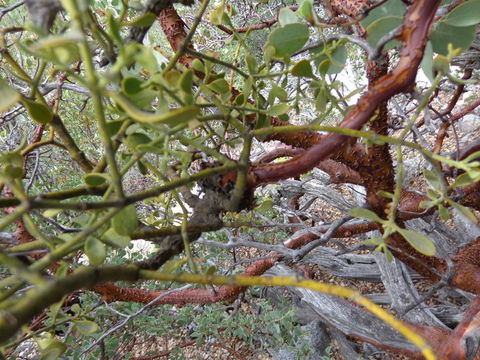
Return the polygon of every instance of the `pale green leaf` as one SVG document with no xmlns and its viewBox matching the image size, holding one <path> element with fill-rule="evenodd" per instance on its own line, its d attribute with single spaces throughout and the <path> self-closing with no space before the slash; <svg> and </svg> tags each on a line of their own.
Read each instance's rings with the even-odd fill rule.
<svg viewBox="0 0 480 360">
<path fill-rule="evenodd" d="M 287 8 L 281 8 L 279 12 L 278 20 L 281 26 L 284 26 L 293 23 L 299 22 L 299 18 L 298 17 L 291 9 Z"/>
<path fill-rule="evenodd" d="M 63 212 L 63 210 L 61 209 L 49 209 L 45 211 L 44 211 L 42 215 L 45 217 L 50 218 L 54 217 L 59 214 Z"/>
<path fill-rule="evenodd" d="M 421 68 L 432 84 L 434 80 L 432 65 L 433 61 L 433 54 L 432 45 L 430 41 L 428 41 L 426 46 L 424 52 L 423 58 L 421 64 Z"/>
<path fill-rule="evenodd" d="M 248 70 L 250 74 L 256 74 L 258 71 L 258 65 L 256 60 L 255 57 L 250 54 L 247 54 L 245 57 L 245 62 L 247 65 Z"/>
<path fill-rule="evenodd" d="M 468 208 L 460 204 L 453 201 L 449 202 L 455 209 L 461 215 L 472 223 L 474 224 L 478 224 L 478 220 L 474 213 Z"/>
<path fill-rule="evenodd" d="M 433 189 L 437 190 L 441 190 L 442 188 L 442 179 L 439 178 L 438 174 L 434 172 L 429 170 L 425 170 L 423 173 L 427 182 Z"/>
<path fill-rule="evenodd" d="M 377 215 L 377 214 L 372 211 L 368 209 L 362 208 L 353 208 L 349 210 L 349 214 L 352 216 L 359 218 L 375 221 L 381 223 L 386 221 L 382 219 Z"/>
<path fill-rule="evenodd" d="M 278 116 L 285 113 L 289 111 L 290 109 L 289 105 L 282 103 L 278 104 L 276 104 L 267 109 L 267 115 L 274 116 Z"/>
<path fill-rule="evenodd" d="M 476 181 L 475 179 L 471 177 L 469 173 L 463 173 L 456 178 L 454 183 L 453 183 L 452 187 L 456 187 L 465 186 L 475 183 Z"/>
<path fill-rule="evenodd" d="M 406 7 L 402 0 L 390 0 L 385 3 L 377 7 L 369 12 L 367 17 L 361 21 L 362 26 L 366 28 L 375 21 L 381 18 L 388 16 L 403 17 L 406 11 Z"/>
<path fill-rule="evenodd" d="M 110 180 L 109 176 L 107 174 L 99 173 L 89 173 L 84 176 L 84 180 L 87 185 L 92 186 L 99 186 L 104 184 Z"/>
<path fill-rule="evenodd" d="M 312 68 L 309 60 L 303 59 L 296 63 L 292 68 L 291 72 L 293 76 L 315 78 L 315 77 L 312 70 Z"/>
<path fill-rule="evenodd" d="M 42 124 L 47 124 L 53 120 L 53 114 L 49 107 L 44 104 L 27 99 L 23 97 L 22 102 L 28 113 L 31 118 L 35 121 Z"/>
<path fill-rule="evenodd" d="M 103 264 L 107 254 L 105 244 L 99 240 L 93 237 L 88 237 L 85 243 L 84 251 L 87 256 L 91 265 L 99 265 Z"/>
<path fill-rule="evenodd" d="M 6 111 L 12 106 L 19 102 L 22 99 L 21 94 L 9 86 L 7 82 L 4 79 L 0 78 L 0 113 L 2 113 Z"/>
<path fill-rule="evenodd" d="M 217 79 L 209 84 L 208 87 L 212 90 L 220 94 L 224 94 L 228 92 L 229 92 L 229 86 L 228 82 L 224 79 Z"/>
<path fill-rule="evenodd" d="M 187 69 L 182 75 L 180 79 L 179 85 L 181 90 L 188 94 L 192 94 L 193 80 L 193 70 L 189 69 Z"/>
<path fill-rule="evenodd" d="M 118 234 L 128 236 L 135 231 L 138 225 L 138 221 L 137 216 L 136 209 L 134 205 L 128 205 L 118 212 L 112 219 L 112 227 Z"/>
<path fill-rule="evenodd" d="M 420 233 L 410 230 L 398 228 L 400 229 L 396 230 L 400 233 L 411 246 L 421 253 L 428 256 L 434 256 L 436 252 L 435 245 L 431 239 L 424 235 Z"/>
<path fill-rule="evenodd" d="M 460 27 L 454 26 L 444 23 L 439 23 L 434 30 L 430 36 L 430 40 L 432 44 L 433 50 L 435 52 L 444 55 L 448 55 L 448 44 L 451 43 L 454 49 L 460 48 L 464 50 L 469 48 L 471 44 L 475 37 L 476 30 L 476 26 L 472 26 Z"/>
<path fill-rule="evenodd" d="M 275 58 L 281 58 L 291 55 L 302 48 L 309 38 L 309 33 L 308 26 L 302 23 L 294 23 L 292 24 L 288 24 L 283 27 L 278 28 L 271 32 L 266 43 L 266 47 L 271 46 L 275 49 Z"/>
<path fill-rule="evenodd" d="M 131 240 L 130 236 L 122 235 L 118 234 L 113 228 L 110 228 L 104 233 L 102 238 L 103 238 L 105 242 L 114 247 L 120 248 L 124 248 L 128 246 L 130 244 Z"/>
<path fill-rule="evenodd" d="M 296 12 L 299 16 L 310 22 L 314 22 L 314 17 L 313 0 L 302 0 Z"/>
<path fill-rule="evenodd" d="M 88 320 L 74 320 L 74 329 L 78 332 L 83 335 L 91 335 L 97 332 L 99 328 L 99 327 L 95 322 Z"/>
<path fill-rule="evenodd" d="M 256 209 L 256 211 L 261 213 L 265 213 L 273 209 L 273 203 L 272 199 L 268 198 L 259 205 Z"/>
<path fill-rule="evenodd" d="M 137 149 L 138 146 L 150 143 L 152 140 L 146 134 L 142 133 L 134 133 L 129 135 L 128 135 L 124 141 L 126 145 L 132 149 Z"/>
<path fill-rule="evenodd" d="M 376 46 L 378 42 L 382 37 L 402 24 L 404 18 L 393 16 L 388 16 L 379 19 L 373 22 L 368 26 L 367 31 L 367 40 L 370 45 L 374 47 Z M 384 48 L 387 50 L 393 48 L 398 42 L 394 41 L 390 41 Z"/>
<path fill-rule="evenodd" d="M 446 23 L 450 25 L 462 27 L 475 25 L 480 23 L 480 0 L 470 0 L 460 5 L 452 10 L 448 15 L 445 20 Z"/>
</svg>

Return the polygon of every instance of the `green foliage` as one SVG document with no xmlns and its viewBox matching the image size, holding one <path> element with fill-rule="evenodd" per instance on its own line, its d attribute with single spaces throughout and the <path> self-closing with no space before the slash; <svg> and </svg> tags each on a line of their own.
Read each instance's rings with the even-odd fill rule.
<svg viewBox="0 0 480 360">
<path fill-rule="evenodd" d="M 430 36 L 430 40 L 433 47 L 433 51 L 442 55 L 448 55 L 448 44 L 452 44 L 454 49 L 459 48 L 463 50 L 468 49 L 475 37 L 475 32 L 476 26 L 453 26 L 446 23 L 438 23 L 435 29 Z"/>
<path fill-rule="evenodd" d="M 470 0 L 460 5 L 451 11 L 446 18 L 444 22 L 450 25 L 464 27 L 475 25 L 480 23 L 480 0 Z"/>
<path fill-rule="evenodd" d="M 301 49 L 307 41 L 309 37 L 309 33 L 308 26 L 302 23 L 290 23 L 271 32 L 266 43 L 265 48 L 270 46 L 275 49 L 274 56 L 276 58 L 283 58 L 291 56 L 295 52 Z"/>
</svg>

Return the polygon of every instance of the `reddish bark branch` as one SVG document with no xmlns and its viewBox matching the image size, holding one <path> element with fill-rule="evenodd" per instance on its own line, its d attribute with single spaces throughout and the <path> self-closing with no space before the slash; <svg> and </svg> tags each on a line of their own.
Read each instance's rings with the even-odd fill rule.
<svg viewBox="0 0 480 360">
<path fill-rule="evenodd" d="M 424 47 L 428 38 L 428 33 L 437 8 L 440 2 L 436 0 L 416 1 L 410 8 L 405 16 L 400 39 L 405 43 L 400 52 L 400 60 L 392 72 L 379 79 L 359 100 L 356 105 L 346 116 L 339 127 L 358 130 L 369 121 L 378 105 L 382 102 L 401 92 L 408 90 L 414 82 L 418 67 L 422 59 Z M 290 160 L 280 164 L 262 165 L 255 167 L 251 170 L 255 177 L 258 184 L 275 182 L 302 174 L 310 170 L 320 162 L 330 155 L 343 151 L 342 147 L 348 144 L 350 137 L 339 134 L 328 134 L 320 143 L 316 144 L 305 153 L 297 156 Z"/>
</svg>

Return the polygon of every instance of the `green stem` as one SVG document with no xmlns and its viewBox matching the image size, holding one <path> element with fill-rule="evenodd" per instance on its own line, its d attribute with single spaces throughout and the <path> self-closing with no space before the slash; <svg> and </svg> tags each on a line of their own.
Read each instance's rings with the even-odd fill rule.
<svg viewBox="0 0 480 360">
<path fill-rule="evenodd" d="M 237 211 L 239 207 L 244 196 L 247 185 L 247 176 L 249 168 L 249 162 L 252 143 L 253 136 L 249 134 L 246 134 L 244 140 L 244 144 L 241 155 L 239 161 L 239 169 L 237 173 L 237 177 L 234 190 L 232 197 L 230 201 L 230 211 Z"/>
<path fill-rule="evenodd" d="M 78 44 L 81 57 L 86 69 L 86 76 L 91 93 L 96 119 L 98 123 L 99 131 L 104 146 L 107 162 L 110 170 L 111 176 L 117 195 L 122 199 L 125 197 L 122 185 L 122 180 L 117 165 L 113 145 L 108 130 L 103 107 L 101 92 L 98 83 L 98 79 L 87 39 L 83 31 L 84 23 L 76 0 L 69 0 L 68 10 L 75 28 L 82 34 L 82 41 Z"/>
</svg>

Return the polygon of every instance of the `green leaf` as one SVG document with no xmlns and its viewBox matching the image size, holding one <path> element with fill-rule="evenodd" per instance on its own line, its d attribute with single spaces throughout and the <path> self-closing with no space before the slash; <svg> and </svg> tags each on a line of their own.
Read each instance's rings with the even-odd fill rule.
<svg viewBox="0 0 480 360">
<path fill-rule="evenodd" d="M 134 205 L 128 205 L 117 213 L 112 219 L 112 226 L 115 231 L 119 234 L 128 236 L 135 231 L 138 225 L 138 221 L 137 216 L 136 209 Z"/>
<path fill-rule="evenodd" d="M 245 104 L 245 97 L 243 93 L 240 93 L 235 97 L 234 102 L 235 104 L 241 106 Z"/>
<path fill-rule="evenodd" d="M 43 37 L 31 45 L 31 49 L 35 51 L 44 50 L 50 50 L 59 47 L 78 44 L 79 42 L 83 40 L 83 34 L 79 31 L 71 31 L 61 35 L 51 35 Z"/>
<path fill-rule="evenodd" d="M 450 205 L 455 208 L 454 209 L 458 211 L 458 213 L 468 220 L 474 224 L 478 224 L 478 220 L 474 213 L 468 208 L 460 204 L 453 201 L 449 201 Z"/>
<path fill-rule="evenodd" d="M 87 256 L 91 265 L 99 265 L 103 264 L 107 254 L 105 244 L 99 240 L 93 237 L 88 237 L 85 243 L 84 251 Z"/>
<path fill-rule="evenodd" d="M 189 69 L 187 69 L 181 76 L 179 85 L 181 90 L 188 94 L 192 94 L 193 80 L 193 70 Z"/>
<path fill-rule="evenodd" d="M 393 197 L 395 196 L 391 193 L 381 190 L 376 192 L 377 195 L 380 196 L 391 199 L 395 198 Z"/>
<path fill-rule="evenodd" d="M 438 197 L 437 192 L 434 191 L 430 189 L 427 189 L 427 197 L 432 200 L 437 200 Z"/>
<path fill-rule="evenodd" d="M 98 186 L 102 185 L 106 183 L 110 180 L 109 176 L 107 174 L 99 173 L 89 173 L 84 176 L 84 180 L 87 185 L 92 186 Z"/>
<path fill-rule="evenodd" d="M 273 209 L 273 203 L 272 199 L 268 198 L 260 204 L 256 209 L 257 212 L 261 213 L 265 213 Z"/>
<path fill-rule="evenodd" d="M 209 88 L 214 91 L 220 94 L 224 94 L 228 93 L 230 89 L 229 86 L 228 82 L 224 79 L 218 79 L 208 84 L 208 86 Z"/>
<path fill-rule="evenodd" d="M 315 78 L 315 77 L 312 70 L 312 68 L 309 60 L 303 59 L 296 63 L 292 68 L 291 72 L 293 76 Z"/>
<path fill-rule="evenodd" d="M 222 25 L 223 21 L 224 10 L 225 8 L 223 1 L 218 7 L 214 9 L 210 12 L 209 17 L 210 22 L 214 25 Z"/>
<path fill-rule="evenodd" d="M 119 44 L 123 45 L 123 41 L 121 36 L 120 31 L 119 25 L 117 21 L 114 17 L 111 11 L 107 11 L 107 27 L 109 31 L 110 34 L 117 44 Z"/>
<path fill-rule="evenodd" d="M 129 236 L 123 235 L 118 234 L 113 228 L 110 228 L 104 233 L 102 238 L 110 245 L 119 248 L 123 248 L 127 247 L 130 243 L 131 242 L 131 238 Z"/>
<path fill-rule="evenodd" d="M 142 91 L 144 82 L 140 79 L 136 77 L 127 77 L 122 80 L 121 88 L 122 86 L 122 91 L 127 95 L 133 95 L 138 93 Z"/>
<path fill-rule="evenodd" d="M 160 69 L 159 62 L 162 63 L 162 57 L 160 57 L 158 52 L 154 52 L 150 47 L 143 46 L 138 45 L 138 50 L 135 54 L 134 58 L 136 63 L 144 68 L 152 74 L 156 73 Z"/>
<path fill-rule="evenodd" d="M 434 256 L 436 252 L 435 243 L 434 245 L 433 241 L 424 235 L 414 231 L 399 228 L 397 231 L 404 237 L 406 241 L 408 241 L 411 246 L 421 253 L 428 256 Z"/>
<path fill-rule="evenodd" d="M 4 79 L 0 78 L 0 113 L 2 113 L 6 111 L 12 106 L 19 102 L 22 99 L 21 94 L 9 86 L 7 82 Z"/>
<path fill-rule="evenodd" d="M 452 187 L 466 186 L 472 184 L 476 182 L 476 179 L 472 178 L 469 174 L 470 173 L 463 173 L 456 178 L 454 183 L 453 183 Z"/>
<path fill-rule="evenodd" d="M 315 99 L 315 106 L 318 111 L 323 113 L 324 112 L 326 111 L 326 107 L 328 102 L 328 98 L 326 92 L 324 88 L 321 88 L 318 93 L 318 94 Z"/>
<path fill-rule="evenodd" d="M 467 163 L 469 163 L 478 158 L 480 158 L 480 151 L 477 151 L 467 156 L 463 161 Z"/>
<path fill-rule="evenodd" d="M 279 12 L 278 20 L 279 22 L 282 27 L 289 24 L 299 22 L 299 18 L 298 17 L 291 9 L 287 8 L 281 8 Z"/>
<path fill-rule="evenodd" d="M 345 46 L 345 42 L 340 41 L 326 44 L 319 47 L 311 50 L 311 53 L 315 54 L 319 54 L 323 53 L 325 54 L 318 57 L 313 61 L 319 70 L 323 75 L 328 74 L 333 74 L 338 73 L 343 70 L 347 60 L 347 51 Z"/>
<path fill-rule="evenodd" d="M 272 59 L 275 55 L 276 50 L 274 46 L 270 45 L 266 45 L 264 49 L 264 62 L 267 64 L 269 64 Z"/>
<path fill-rule="evenodd" d="M 142 28 L 151 26 L 154 22 L 156 19 L 156 17 L 154 13 L 146 13 L 136 18 L 131 21 L 123 23 L 122 25 L 125 26 L 129 26 Z"/>
<path fill-rule="evenodd" d="M 44 211 L 42 215 L 45 217 L 50 218 L 54 217 L 59 214 L 63 212 L 63 210 L 61 209 L 49 209 L 45 211 Z"/>
<path fill-rule="evenodd" d="M 134 133 L 129 135 L 128 135 L 124 141 L 127 146 L 135 150 L 140 145 L 147 144 L 151 142 L 151 140 L 146 134 L 142 133 Z"/>
<path fill-rule="evenodd" d="M 438 174 L 434 172 L 429 170 L 425 170 L 423 173 L 427 182 L 433 189 L 437 190 L 441 190 L 442 188 L 442 179 L 439 178 Z"/>
<path fill-rule="evenodd" d="M 310 22 L 314 22 L 314 17 L 313 0 L 303 0 L 299 6 L 296 12 L 299 16 Z"/>
<path fill-rule="evenodd" d="M 434 202 L 430 201 L 423 200 L 425 201 L 420 201 L 419 206 L 421 209 L 425 209 L 430 208 L 433 206 L 434 206 Z"/>
<path fill-rule="evenodd" d="M 53 120 L 53 114 L 48 106 L 25 98 L 23 97 L 22 102 L 28 113 L 31 118 L 35 121 L 42 124 L 47 124 Z"/>
<path fill-rule="evenodd" d="M 381 219 L 377 214 L 372 211 L 368 209 L 362 208 L 353 208 L 349 210 L 349 214 L 352 216 L 359 218 L 375 221 L 381 223 L 385 222 L 385 220 Z"/>
<path fill-rule="evenodd" d="M 41 356 L 40 360 L 56 360 L 67 350 L 67 346 L 63 343 L 57 340 L 53 339 L 44 339 L 38 342 L 41 349 Z"/>
<path fill-rule="evenodd" d="M 475 25 L 480 22 L 480 0 L 471 0 L 462 4 L 451 11 L 445 19 L 445 23 L 450 25 L 462 27 Z"/>
<path fill-rule="evenodd" d="M 379 19 L 371 23 L 367 28 L 367 40 L 369 44 L 373 47 L 375 47 L 380 39 L 385 35 L 402 24 L 404 18 L 393 16 L 388 16 Z M 388 50 L 394 47 L 398 44 L 398 41 L 391 41 L 386 44 L 384 48 Z"/>
<path fill-rule="evenodd" d="M 277 98 L 283 102 L 288 100 L 288 95 L 286 91 L 283 87 L 281 87 L 274 83 L 272 83 L 272 89 L 270 90 L 269 97 L 272 96 L 272 102 L 268 102 L 272 104 L 276 97 Z"/>
<path fill-rule="evenodd" d="M 302 48 L 309 38 L 309 31 L 308 26 L 302 23 L 295 23 L 293 24 L 288 24 L 283 27 L 278 28 L 271 32 L 265 46 L 273 46 L 275 50 L 275 58 L 283 58 L 291 55 Z"/>
<path fill-rule="evenodd" d="M 377 7 L 369 12 L 367 17 L 360 22 L 362 26 L 366 28 L 375 21 L 381 18 L 388 16 L 403 17 L 406 11 L 406 7 L 402 0 L 390 0 L 385 3 Z"/>
<path fill-rule="evenodd" d="M 452 26 L 448 24 L 444 23 L 439 23 L 433 32 L 430 36 L 430 40 L 432 44 L 433 50 L 435 52 L 444 55 L 448 55 L 448 44 L 451 43 L 454 49 L 460 48 L 464 50 L 468 49 L 475 37 L 476 26 L 470 26 L 462 27 Z"/>
<path fill-rule="evenodd" d="M 282 103 L 278 104 L 276 104 L 268 108 L 266 112 L 268 114 L 266 115 L 274 116 L 278 116 L 287 112 L 290 110 L 290 106 L 286 104 Z"/>
<path fill-rule="evenodd" d="M 450 215 L 448 209 L 442 205 L 439 205 L 438 208 L 441 219 L 445 221 L 449 219 L 450 217 Z"/>
<path fill-rule="evenodd" d="M 170 125 L 174 125 L 190 121 L 199 115 L 201 109 L 197 106 L 188 106 L 184 107 L 164 113 L 152 113 L 141 110 L 131 103 L 126 97 L 121 94 L 112 92 L 108 92 L 108 94 L 133 120 L 143 123 L 161 123 Z"/>
<path fill-rule="evenodd" d="M 99 330 L 99 326 L 94 322 L 89 320 L 74 320 L 73 322 L 74 326 L 74 330 L 78 332 L 83 335 L 91 335 L 95 333 Z"/>
<path fill-rule="evenodd" d="M 245 57 L 245 62 L 247 65 L 248 70 L 250 74 L 256 74 L 258 71 L 258 65 L 256 60 L 255 57 L 250 54 L 247 54 Z"/>
<path fill-rule="evenodd" d="M 163 77 L 166 81 L 169 86 L 173 88 L 177 88 L 180 83 L 181 78 L 183 74 L 180 71 L 176 70 L 173 70 L 163 73 Z"/>
<path fill-rule="evenodd" d="M 192 66 L 194 70 L 203 73 L 207 72 L 205 70 L 205 69 L 204 65 L 200 59 L 195 58 L 192 63 Z"/>
<path fill-rule="evenodd" d="M 421 64 L 421 68 L 432 84 L 434 80 L 432 65 L 433 63 L 433 54 L 432 45 L 430 41 L 428 41 L 426 46 L 424 52 L 423 58 Z"/>
<path fill-rule="evenodd" d="M 383 251 L 385 255 L 387 262 L 390 263 L 393 261 L 394 257 L 391 251 L 390 251 L 386 245 L 384 246 L 383 247 Z"/>
<path fill-rule="evenodd" d="M 10 178 L 14 179 L 18 179 L 23 177 L 25 172 L 24 159 L 22 155 L 18 151 L 9 152 L 4 154 L 0 157 L 0 163 L 3 163 L 2 170 L 3 174 Z"/>
<path fill-rule="evenodd" d="M 107 122 L 107 128 L 109 136 L 111 137 L 118 133 L 121 127 L 124 122 L 124 120 L 115 120 Z"/>
</svg>

